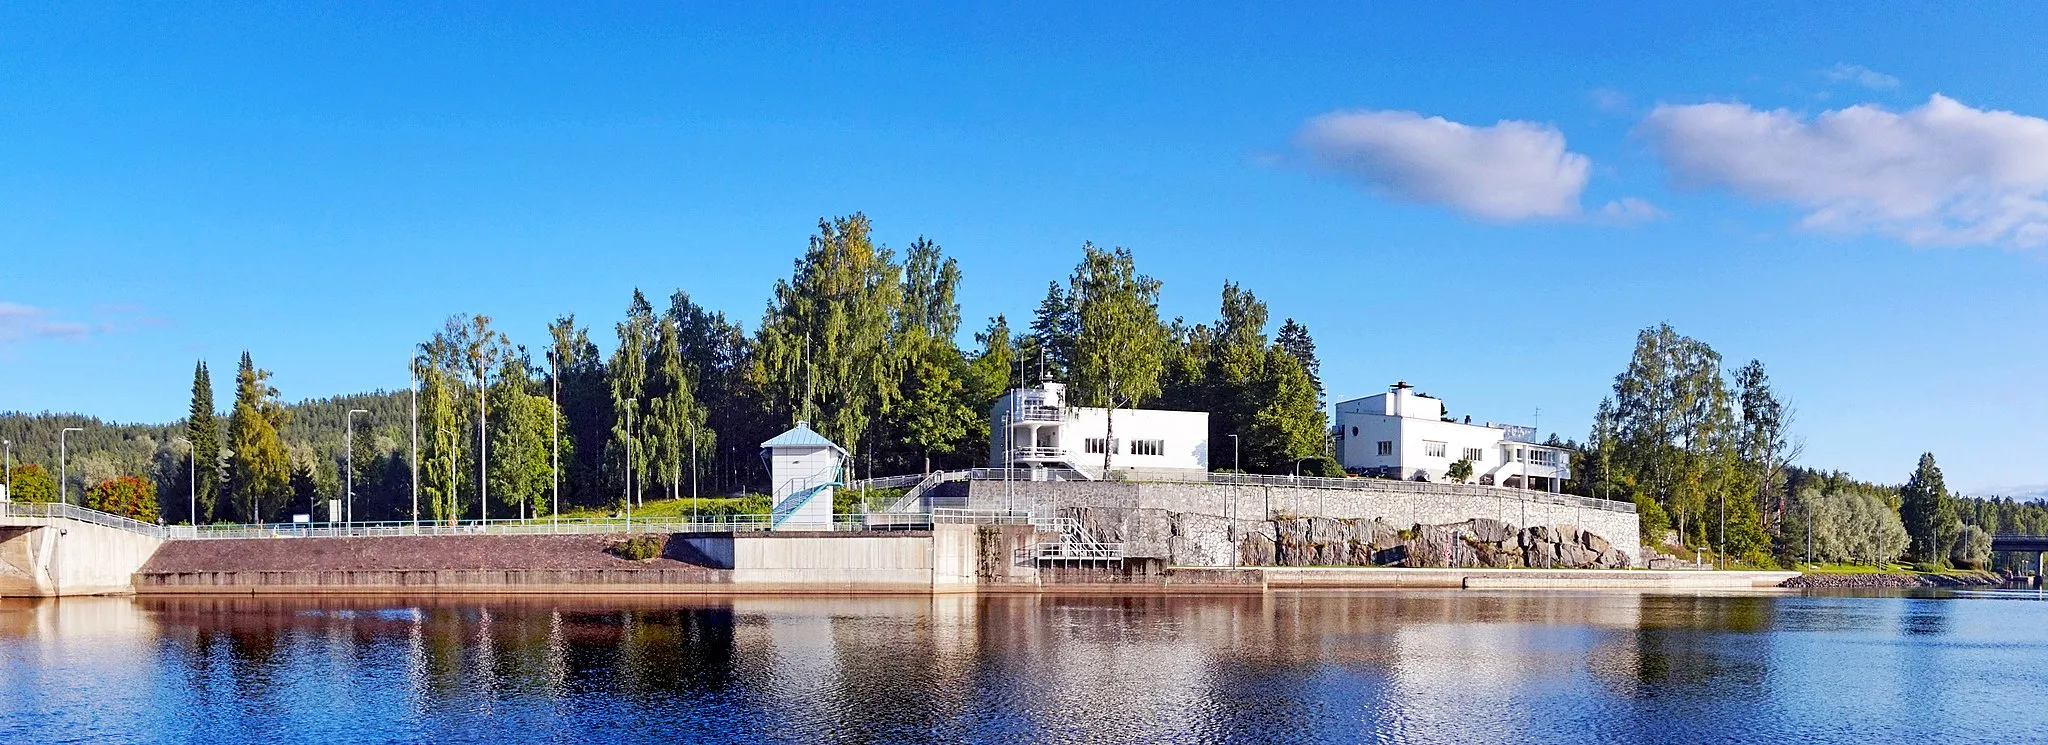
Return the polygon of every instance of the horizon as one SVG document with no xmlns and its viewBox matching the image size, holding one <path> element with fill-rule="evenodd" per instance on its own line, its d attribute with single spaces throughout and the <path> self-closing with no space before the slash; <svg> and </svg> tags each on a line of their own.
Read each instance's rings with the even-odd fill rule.
<svg viewBox="0 0 2048 745">
<path fill-rule="evenodd" d="M 1161 315 L 1209 322 L 1222 283 L 1236 280 L 1271 306 L 1270 334 L 1295 317 L 1315 334 L 1330 404 L 1407 381 L 1464 413 L 1582 441 L 1640 329 L 1664 322 L 1722 352 L 1728 370 L 1758 358 L 1796 410 L 1803 466 L 1899 484 L 1932 451 L 1960 492 L 2048 497 L 2048 467 L 2032 456 L 2048 400 L 2035 383 L 2048 365 L 2048 277 L 2047 164 L 2048 95 L 2024 83 L 2048 56 L 2027 37 L 2044 9 L 1640 8 L 1618 5 L 1557 11 L 1302 8 L 1282 19 L 1250 10 L 1191 9 L 1164 19 L 1119 9 L 1007 7 L 960 12 L 629 8 L 614 13 L 344 8 L 305 18 L 280 10 L 7 8 L 0 19 L 20 37 L 0 53 L 8 115 L 0 120 L 0 239 L 13 260 L 0 289 L 0 408 L 157 425 L 183 418 L 195 359 L 222 375 L 244 349 L 292 402 L 406 389 L 405 353 L 456 313 L 484 313 L 532 349 L 552 318 L 573 312 L 603 351 L 635 287 L 656 301 L 679 289 L 754 332 L 774 281 L 785 277 L 821 218 L 864 212 L 896 251 L 927 235 L 961 263 L 962 340 L 1000 312 L 1021 328 L 1048 281 L 1064 281 L 1086 241 L 1133 249 L 1139 270 L 1164 281 Z"/>
</svg>

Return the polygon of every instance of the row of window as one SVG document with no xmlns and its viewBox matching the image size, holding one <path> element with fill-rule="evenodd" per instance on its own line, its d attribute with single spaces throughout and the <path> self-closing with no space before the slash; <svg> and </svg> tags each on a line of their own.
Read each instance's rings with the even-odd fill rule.
<svg viewBox="0 0 2048 745">
<path fill-rule="evenodd" d="M 1130 441 L 1128 454 L 1139 455 L 1160 456 L 1164 455 L 1164 441 L 1160 439 L 1141 439 Z M 1084 444 L 1085 452 L 1091 454 L 1101 454 L 1117 449 L 1120 439 L 1092 438 L 1086 438 Z"/>
<path fill-rule="evenodd" d="M 1560 460 L 1558 452 L 1550 450 L 1517 448 L 1504 448 L 1504 461 L 1512 460 L 1550 466 L 1557 466 Z M 1424 457 L 1448 458 L 1448 448 L 1447 443 L 1436 441 L 1423 441 Z M 1485 461 L 1485 453 L 1483 448 L 1466 447 L 1462 449 L 1462 459 L 1480 464 Z M 1394 441 L 1377 441 L 1377 452 L 1378 456 L 1393 456 L 1395 449 Z"/>
</svg>

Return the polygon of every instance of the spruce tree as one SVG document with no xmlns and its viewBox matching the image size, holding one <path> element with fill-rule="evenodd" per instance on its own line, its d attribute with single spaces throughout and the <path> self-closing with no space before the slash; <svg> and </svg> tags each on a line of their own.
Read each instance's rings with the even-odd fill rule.
<svg viewBox="0 0 2048 745">
<path fill-rule="evenodd" d="M 191 457 L 193 462 L 187 472 L 197 504 L 197 514 L 187 516 L 193 525 L 210 522 L 215 518 L 220 492 L 220 442 L 221 432 L 214 403 L 214 395 L 209 371 L 204 361 L 196 363 L 191 402 L 186 427 L 186 437 L 191 446 Z"/>
<path fill-rule="evenodd" d="M 228 447 L 233 451 L 229 461 L 228 480 L 237 503 L 236 517 L 262 523 L 266 515 L 282 514 L 282 502 L 291 495 L 291 472 L 288 453 L 277 432 L 287 415 L 277 396 L 277 390 L 268 384 L 269 372 L 256 369 L 246 350 L 241 357 L 237 378 L 237 396 L 228 424 Z"/>
<path fill-rule="evenodd" d="M 1315 344 L 1307 327 L 1292 318 L 1286 318 L 1275 339 L 1278 347 L 1296 359 L 1316 391 L 1319 408 L 1325 401 L 1326 390 L 1320 375 L 1320 364 Z"/>
<path fill-rule="evenodd" d="M 1075 299 L 1069 296 L 1057 282 L 1050 282 L 1046 295 L 1037 308 L 1022 350 L 1027 380 L 1037 380 L 1042 369 L 1044 378 L 1052 380 L 1066 380 L 1072 375 L 1075 344 L 1078 328 Z"/>
<path fill-rule="evenodd" d="M 1931 453 L 1923 453 L 1914 472 L 1905 486 L 1900 489 L 1900 515 L 1911 538 L 1910 551 L 1915 560 L 1931 563 L 1939 562 L 1946 553 L 1943 537 L 1947 523 L 1955 521 L 1951 498 L 1945 486 L 1943 475 Z"/>
</svg>

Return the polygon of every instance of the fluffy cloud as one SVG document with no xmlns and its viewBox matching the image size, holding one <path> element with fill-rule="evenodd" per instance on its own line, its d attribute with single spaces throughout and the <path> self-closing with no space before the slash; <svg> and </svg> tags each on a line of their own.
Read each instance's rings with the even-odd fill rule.
<svg viewBox="0 0 2048 745">
<path fill-rule="evenodd" d="M 1691 186 L 1725 188 L 1754 199 L 1791 204 L 1805 212 L 1802 227 L 1850 233 L 1873 232 L 1897 237 L 1917 245 L 1991 244 L 2022 248 L 2048 246 L 2048 120 L 2007 112 L 1976 109 L 1938 94 L 1921 106 L 1898 114 L 1873 105 L 1859 105 L 1806 117 L 1784 110 L 1763 111 L 1738 103 L 1657 106 L 1639 128 L 1677 180 Z"/>
<path fill-rule="evenodd" d="M 1318 165 L 1352 179 L 1373 192 L 1400 199 L 1447 206 L 1478 218 L 1499 221 L 1577 216 L 1581 197 L 1591 166 L 1585 156 L 1567 151 L 1564 136 L 1552 126 L 1524 121 L 1502 121 L 1490 126 L 1473 126 L 1407 111 L 1339 111 L 1310 118 L 1295 138 L 1298 146 Z"/>
</svg>

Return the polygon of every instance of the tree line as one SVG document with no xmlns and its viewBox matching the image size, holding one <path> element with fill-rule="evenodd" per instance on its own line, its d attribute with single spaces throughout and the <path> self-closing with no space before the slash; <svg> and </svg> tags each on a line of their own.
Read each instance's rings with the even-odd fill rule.
<svg viewBox="0 0 2048 745">
<path fill-rule="evenodd" d="M 756 445 L 801 419 L 849 450 L 857 476 L 981 465 L 987 458 L 990 410 L 1002 392 L 1039 377 L 1068 382 L 1074 405 L 1209 410 L 1214 443 L 1239 433 L 1243 447 L 1241 468 L 1255 472 L 1343 475 L 1326 451 L 1327 420 L 1314 343 L 1306 327 L 1288 318 L 1271 338 L 1267 305 L 1234 282 L 1224 283 L 1215 321 L 1165 320 L 1158 310 L 1163 283 L 1141 272 L 1132 251 L 1086 244 L 1066 282 L 1052 282 L 1025 330 L 997 314 L 961 346 L 960 267 L 935 241 L 919 236 L 901 255 L 874 240 L 868 217 L 858 214 L 822 220 L 790 275 L 776 282 L 754 331 L 676 290 L 660 308 L 638 289 L 605 335 L 572 315 L 559 316 L 531 348 L 483 314 L 457 314 L 413 348 L 417 415 L 411 389 L 288 403 L 246 351 L 240 358 L 226 412 L 216 407 L 210 369 L 196 364 L 188 417 L 172 426 L 89 427 L 92 435 L 73 434 L 78 459 L 97 458 L 89 483 L 140 475 L 162 496 L 160 513 L 137 516 L 174 522 L 275 521 L 306 511 L 324 521 L 324 503 L 354 485 L 348 509 L 353 520 L 516 518 L 575 508 L 622 509 L 650 498 L 743 493 L 770 488 Z M 23 463 L 54 463 L 56 454 L 37 451 Z M 416 510 L 411 443 L 418 432 Z M 600 333 L 615 343 L 606 355 L 592 338 Z"/>
<path fill-rule="evenodd" d="M 1611 396 L 1601 401 L 1586 443 L 1564 443 L 1574 449 L 1570 490 L 1583 495 L 1631 501 L 1637 504 L 1645 545 L 1657 545 L 1669 533 L 1681 545 L 1700 547 L 1753 564 L 1795 563 L 1807 560 L 1877 564 L 1903 559 L 1928 566 L 1990 566 L 1990 536 L 2002 529 L 2048 535 L 2048 507 L 2039 502 L 1959 497 L 1948 492 L 1932 453 L 1923 455 L 1903 486 L 1885 486 L 1795 466 L 1802 448 L 1790 435 L 1794 411 L 1773 388 L 1763 362 L 1754 359 L 1730 372 L 1713 347 L 1662 324 L 1641 331 L 1627 366 L 1615 379 Z"/>
</svg>

